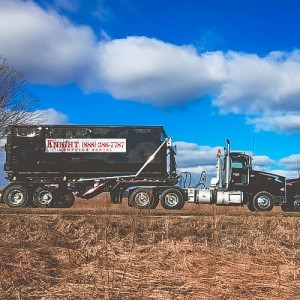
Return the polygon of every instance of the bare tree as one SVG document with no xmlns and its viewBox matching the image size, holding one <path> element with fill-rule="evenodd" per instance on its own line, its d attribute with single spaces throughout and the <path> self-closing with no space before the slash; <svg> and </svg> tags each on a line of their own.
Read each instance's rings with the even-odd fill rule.
<svg viewBox="0 0 300 300">
<path fill-rule="evenodd" d="M 27 91 L 26 86 L 26 80 L 24 74 L 20 71 L 16 70 L 9 62 L 7 59 L 0 56 L 0 140 L 4 138 L 5 134 L 5 130 L 8 125 L 25 125 L 31 123 L 31 124 L 39 120 L 41 116 L 38 112 L 38 99 Z"/>
</svg>

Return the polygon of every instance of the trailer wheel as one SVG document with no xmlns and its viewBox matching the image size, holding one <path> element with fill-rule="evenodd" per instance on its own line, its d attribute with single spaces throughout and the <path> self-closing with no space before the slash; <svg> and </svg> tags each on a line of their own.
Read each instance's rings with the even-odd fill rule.
<svg viewBox="0 0 300 300">
<path fill-rule="evenodd" d="M 38 187 L 35 191 L 33 195 L 33 205 L 39 208 L 45 208 L 53 206 L 54 199 L 53 192 L 50 190 L 43 187 Z"/>
<path fill-rule="evenodd" d="M 171 188 L 164 191 L 161 196 L 161 200 L 160 201 L 163 208 L 171 210 L 182 209 L 184 205 L 184 199 L 183 194 L 177 189 Z"/>
<path fill-rule="evenodd" d="M 290 212 L 295 211 L 295 208 L 294 203 L 295 199 L 294 197 L 291 197 L 287 198 L 287 203 L 281 205 L 281 210 L 284 212 Z"/>
<path fill-rule="evenodd" d="M 153 192 L 153 198 L 152 205 L 151 203 L 150 209 L 156 209 L 159 203 L 159 193 L 155 192 Z"/>
<path fill-rule="evenodd" d="M 293 210 L 296 211 L 300 211 L 300 197 L 298 196 L 296 197 L 295 197 L 294 201 L 294 205 Z"/>
<path fill-rule="evenodd" d="M 153 194 L 151 189 L 147 188 L 136 188 L 132 193 L 129 198 L 129 203 L 132 207 L 140 209 L 148 209 L 152 206 L 154 201 L 152 200 L 154 199 Z"/>
<path fill-rule="evenodd" d="M 3 196 L 4 203 L 10 207 L 15 208 L 19 208 L 27 206 L 29 203 L 29 195 L 28 191 L 25 186 L 14 184 L 9 186 L 5 189 L 2 198 Z"/>
<path fill-rule="evenodd" d="M 255 210 L 256 211 L 270 211 L 273 209 L 274 205 L 274 199 L 272 195 L 268 192 L 263 191 L 258 193 L 254 196 L 253 201 L 252 203 Z"/>
</svg>

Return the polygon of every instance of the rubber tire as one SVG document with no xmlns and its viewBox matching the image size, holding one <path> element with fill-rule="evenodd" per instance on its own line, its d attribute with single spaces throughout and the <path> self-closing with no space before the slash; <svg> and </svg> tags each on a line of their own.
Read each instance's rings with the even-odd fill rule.
<svg viewBox="0 0 300 300">
<path fill-rule="evenodd" d="M 295 197 L 294 198 L 293 211 L 300 211 L 300 209 L 299 205 L 296 205 L 296 201 L 298 204 L 300 200 L 300 197 L 298 195 Z"/>
<path fill-rule="evenodd" d="M 55 200 L 54 199 L 53 191 L 52 191 L 48 189 L 43 187 L 38 187 L 33 194 L 33 204 L 35 207 L 42 208 L 48 208 L 53 206 Z M 44 204 L 39 201 L 39 197 L 41 193 L 45 193 L 46 192 L 51 193 L 51 196 L 52 198 L 50 202 Z"/>
<path fill-rule="evenodd" d="M 253 206 L 252 200 L 251 202 L 250 200 L 247 204 L 248 209 L 252 212 L 255 212 L 256 210 Z"/>
<path fill-rule="evenodd" d="M 161 197 L 160 202 L 163 208 L 169 210 L 178 210 L 183 208 L 184 204 L 184 197 L 182 193 L 177 189 L 173 188 L 169 188 L 162 193 Z M 175 202 L 173 203 L 169 202 L 173 200 L 174 201 L 175 199 Z M 172 197 L 171 199 L 169 198 Z"/>
<path fill-rule="evenodd" d="M 289 205 L 282 205 L 281 208 L 282 211 L 285 212 L 291 212 L 295 211 L 295 209 Z"/>
<path fill-rule="evenodd" d="M 252 204 L 256 212 L 257 211 L 262 211 L 260 212 L 270 211 L 273 209 L 274 205 L 274 199 L 272 195 L 268 192 L 264 191 L 260 191 L 262 192 L 258 192 L 254 197 L 252 201 Z M 260 206 L 258 202 L 260 198 L 261 198 L 264 197 L 269 201 L 269 205 L 265 207 Z"/>
<path fill-rule="evenodd" d="M 156 209 L 159 203 L 159 194 L 157 192 L 153 192 L 153 199 L 152 203 L 150 207 L 150 209 Z"/>
<path fill-rule="evenodd" d="M 22 185 L 12 184 L 5 189 L 3 193 L 2 198 L 5 204 L 12 208 L 17 208 L 26 207 L 29 203 L 30 202 L 29 199 L 30 199 L 28 190 Z M 22 194 L 22 198 L 23 198 L 20 202 L 15 204 L 11 202 L 10 198 L 14 197 L 11 195 L 16 193 L 18 193 Z"/>
<path fill-rule="evenodd" d="M 131 194 L 129 198 L 129 202 L 130 206 L 131 206 L 138 209 L 151 209 L 154 203 L 154 196 L 152 190 L 153 189 L 145 188 L 136 188 Z M 145 197 L 147 197 L 148 198 L 146 203 L 138 202 L 140 196 Z"/>
</svg>

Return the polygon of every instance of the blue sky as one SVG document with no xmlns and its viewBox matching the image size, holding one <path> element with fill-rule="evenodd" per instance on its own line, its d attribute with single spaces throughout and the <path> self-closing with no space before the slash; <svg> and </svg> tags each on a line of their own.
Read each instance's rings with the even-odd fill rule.
<svg viewBox="0 0 300 300">
<path fill-rule="evenodd" d="M 288 177 L 298 176 L 296 169 L 300 143 L 300 44 L 300 2 L 290 0 L 281 1 L 235 0 L 186 1 L 126 0 L 40 0 L 33 1 L 11 0 L 0 0 L 0 55 L 9 58 L 12 64 L 24 72 L 29 82 L 28 89 L 39 98 L 48 123 L 150 125 L 162 125 L 178 144 L 178 165 L 183 169 L 198 173 L 204 169 L 213 174 L 216 147 L 224 145 L 226 138 L 230 138 L 234 149 L 252 152 L 254 143 L 256 168 L 282 173 Z"/>
</svg>

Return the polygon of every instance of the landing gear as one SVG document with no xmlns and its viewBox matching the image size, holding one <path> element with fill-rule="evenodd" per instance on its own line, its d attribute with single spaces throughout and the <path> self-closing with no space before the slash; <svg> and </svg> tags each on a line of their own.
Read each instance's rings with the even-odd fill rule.
<svg viewBox="0 0 300 300">
<path fill-rule="evenodd" d="M 55 207 L 67 208 L 71 208 L 73 205 L 75 201 L 75 198 L 73 194 L 69 192 L 68 192 L 61 194 L 58 198 L 55 204 Z"/>
</svg>

